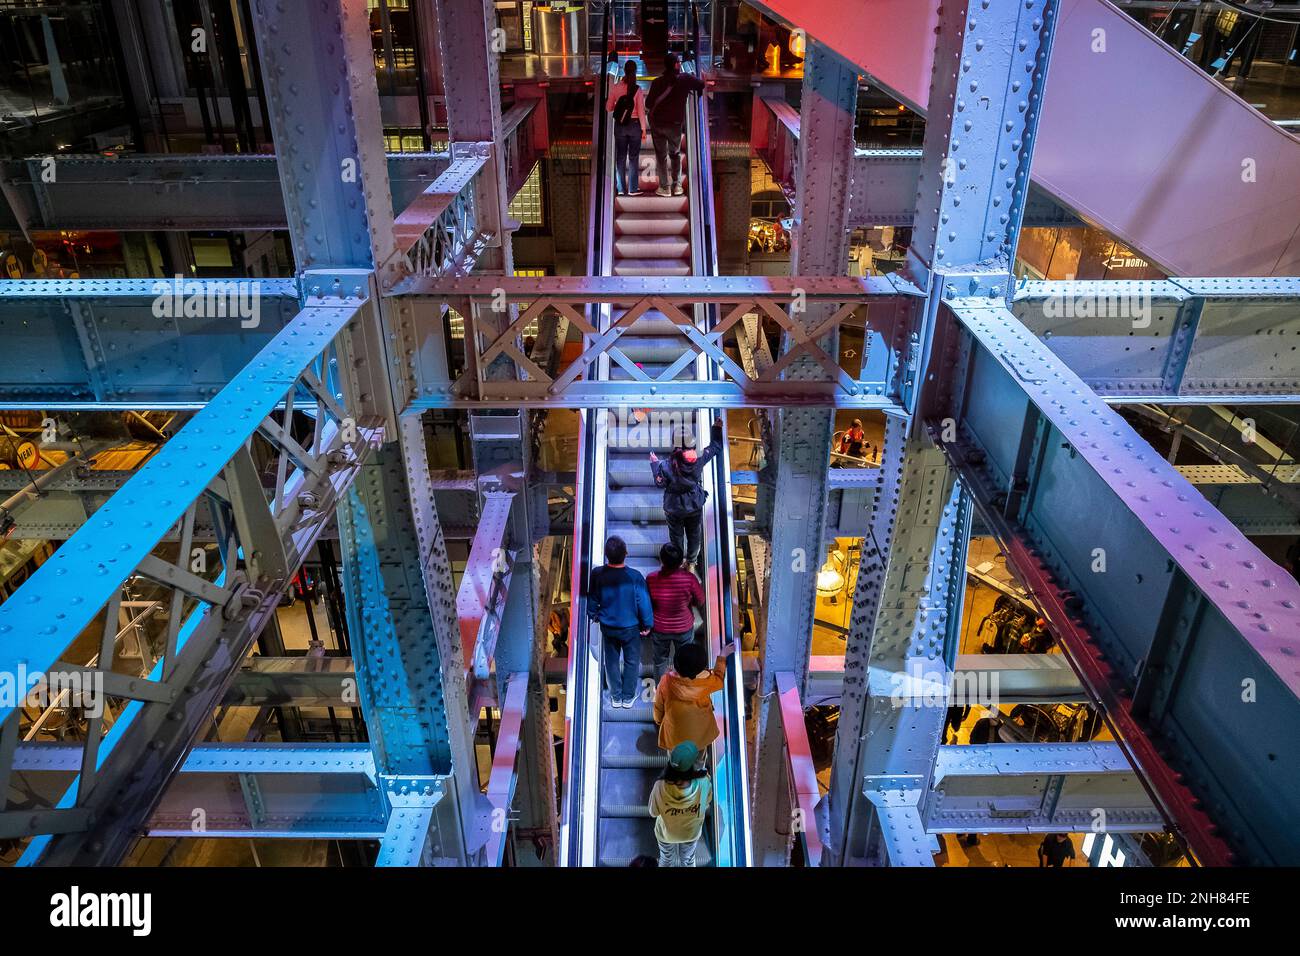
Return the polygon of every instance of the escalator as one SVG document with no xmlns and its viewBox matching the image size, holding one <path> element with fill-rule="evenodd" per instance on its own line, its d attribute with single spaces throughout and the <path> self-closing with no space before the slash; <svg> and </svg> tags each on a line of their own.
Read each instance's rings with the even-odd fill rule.
<svg viewBox="0 0 1300 956">
<path fill-rule="evenodd" d="M 647 803 L 652 785 L 666 764 L 652 716 L 653 676 L 650 640 L 642 640 L 642 692 L 632 709 L 614 709 L 602 691 L 600 633 L 587 619 L 583 586 L 571 621 L 561 843 L 563 866 L 626 866 L 637 856 L 658 854 Z M 717 274 L 711 221 L 712 189 L 708 149 L 707 106 L 693 96 L 685 133 L 684 197 L 657 197 L 652 153 L 643 145 L 640 197 L 614 197 L 612 129 L 600 109 L 613 76 L 606 75 L 598 96 L 595 122 L 590 275 L 677 276 Z M 678 427 L 706 437 L 717 412 L 707 409 L 634 410 L 601 408 L 586 410 L 580 439 L 573 581 L 585 582 L 592 568 L 602 564 L 605 538 L 619 534 L 628 544 L 628 565 L 647 575 L 658 568 L 657 552 L 668 536 L 661 491 L 653 485 L 648 453 L 669 454 Z M 743 866 L 749 863 L 749 830 L 740 654 L 729 657 L 724 688 L 713 696 L 721 734 L 707 753 L 714 798 L 696 856 L 697 866 Z M 713 659 L 733 632 L 732 582 L 735 575 L 726 441 L 703 480 L 708 493 L 700 564 L 707 604 L 695 632 Z M 708 379 L 718 374 L 703 357 L 683 358 L 687 341 L 667 315 L 648 310 L 618 340 L 619 349 L 648 376 L 680 380 Z M 629 371 L 602 355 L 588 373 L 598 380 L 630 380 Z M 629 303 L 596 308 L 592 323 L 603 330 L 623 316 Z M 711 317 L 702 305 L 693 316 L 701 329 Z"/>
</svg>

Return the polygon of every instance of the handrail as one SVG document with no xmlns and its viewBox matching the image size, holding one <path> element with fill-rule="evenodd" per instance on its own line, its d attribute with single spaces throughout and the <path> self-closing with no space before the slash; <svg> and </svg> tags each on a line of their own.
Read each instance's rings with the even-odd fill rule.
<svg viewBox="0 0 1300 956">
<path fill-rule="evenodd" d="M 728 659 L 724 687 L 714 698 L 724 716 L 724 732 L 712 745 L 715 795 L 711 812 L 715 839 L 715 866 L 750 866 L 751 848 L 742 656 L 739 649 Z M 706 584 L 708 611 L 707 631 L 713 654 L 735 639 L 734 584 L 737 572 L 733 538 L 729 445 L 724 434 L 723 446 L 706 477 L 710 492 L 705 509 L 704 529 L 709 571 Z M 718 276 L 716 238 L 713 226 L 713 194 L 707 96 L 693 95 L 687 117 L 689 199 L 691 206 L 692 272 L 698 276 Z M 696 306 L 697 327 L 706 332 L 717 322 L 717 305 L 701 303 Z M 693 2 L 690 8 L 692 35 L 692 66 L 700 77 L 698 8 Z M 701 409 L 697 416 L 698 427 L 707 429 L 720 412 L 715 409 Z M 701 355 L 702 377 L 713 380 L 724 373 Z"/>
<path fill-rule="evenodd" d="M 599 782 L 599 716 L 601 704 L 601 676 L 586 610 L 587 581 L 593 565 L 592 559 L 604 538 L 605 455 L 600 424 L 606 417 L 603 408 L 582 411 L 584 422 L 579 431 L 578 470 L 574 509 L 574 546 L 572 552 L 566 705 L 559 862 L 561 866 L 595 866 L 598 814 L 592 792 Z M 589 215 L 587 275 L 602 275 L 611 254 L 612 210 L 607 172 L 611 164 L 612 139 L 605 109 L 608 74 L 609 28 L 612 4 L 608 4 L 602 32 L 600 76 L 593 113 L 592 194 Z M 603 327 L 600 316 L 608 313 L 609 305 L 592 304 L 592 326 Z M 590 488 L 590 499 L 581 492 Z"/>
</svg>

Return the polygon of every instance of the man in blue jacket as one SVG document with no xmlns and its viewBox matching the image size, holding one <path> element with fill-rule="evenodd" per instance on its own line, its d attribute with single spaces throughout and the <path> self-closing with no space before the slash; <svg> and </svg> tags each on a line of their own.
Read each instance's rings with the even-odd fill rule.
<svg viewBox="0 0 1300 956">
<path fill-rule="evenodd" d="M 603 661 L 605 678 L 613 707 L 630 709 L 636 701 L 641 661 L 641 638 L 649 634 L 653 624 L 653 612 L 646 581 L 640 572 L 625 565 L 627 546 L 621 537 L 611 536 L 606 542 L 604 550 L 607 564 L 591 571 L 587 599 L 587 608 L 590 619 L 600 625 L 603 641 Z"/>
</svg>

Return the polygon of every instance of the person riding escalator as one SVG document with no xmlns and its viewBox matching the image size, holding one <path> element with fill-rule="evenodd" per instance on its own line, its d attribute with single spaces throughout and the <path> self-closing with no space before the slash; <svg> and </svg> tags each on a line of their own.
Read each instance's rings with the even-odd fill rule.
<svg viewBox="0 0 1300 956">
<path fill-rule="evenodd" d="M 704 451 L 698 453 L 683 439 L 666 460 L 661 460 L 652 452 L 649 457 L 655 485 L 664 489 L 663 510 L 668 521 L 670 542 L 683 551 L 689 569 L 698 574 L 697 564 L 701 546 L 703 511 L 707 495 L 701 481 L 705 465 L 721 452 L 723 439 L 723 424 L 720 417 L 712 425 L 710 443 Z"/>
</svg>

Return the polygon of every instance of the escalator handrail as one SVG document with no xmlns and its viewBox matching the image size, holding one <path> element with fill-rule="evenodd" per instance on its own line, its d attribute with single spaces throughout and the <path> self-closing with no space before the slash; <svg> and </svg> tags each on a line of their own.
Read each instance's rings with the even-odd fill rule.
<svg viewBox="0 0 1300 956">
<path fill-rule="evenodd" d="M 712 810 L 715 839 L 715 860 L 731 866 L 749 866 L 751 848 L 744 710 L 743 658 L 738 649 L 727 661 L 722 699 L 725 733 L 713 747 L 715 793 Z M 705 541 L 709 563 L 708 585 L 709 635 L 714 653 L 735 640 L 733 587 L 737 576 L 733 543 L 729 445 L 724 437 L 722 452 L 713 459 L 709 481 L 712 488 L 705 509 Z M 692 95 L 687 125 L 691 214 L 692 270 L 695 275 L 714 276 L 718 274 L 715 236 L 712 223 L 713 196 L 707 96 Z M 716 322 L 716 306 L 697 305 L 696 320 L 705 332 Z M 721 410 L 705 408 L 696 418 L 701 429 L 708 429 Z M 694 50 L 698 51 L 698 14 L 692 3 Z M 721 374 L 713 362 L 703 361 L 707 378 Z M 691 63 L 699 75 L 698 52 Z"/>
<path fill-rule="evenodd" d="M 596 422 L 599 412 L 586 415 L 579 433 L 577 489 L 574 516 L 575 540 L 572 555 L 570 586 L 571 590 L 564 745 L 562 759 L 563 785 L 562 792 L 560 865 L 565 866 L 583 865 L 592 852 L 590 834 L 595 808 L 587 806 L 591 781 L 589 725 L 593 705 L 598 710 L 601 702 L 599 692 L 593 701 L 584 691 L 591 678 L 593 669 L 591 628 L 586 609 L 587 581 L 592 568 L 592 543 L 603 529 L 604 518 L 592 504 L 586 502 L 582 489 L 596 488 L 597 458 Z M 607 144 L 609 133 L 606 110 L 610 21 L 613 3 L 607 3 L 602 31 L 600 75 L 593 112 L 592 169 L 592 201 L 589 216 L 588 275 L 600 274 L 607 258 L 609 210 L 606 205 L 608 169 Z"/>
</svg>

